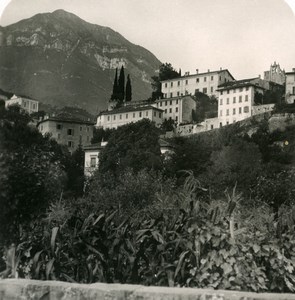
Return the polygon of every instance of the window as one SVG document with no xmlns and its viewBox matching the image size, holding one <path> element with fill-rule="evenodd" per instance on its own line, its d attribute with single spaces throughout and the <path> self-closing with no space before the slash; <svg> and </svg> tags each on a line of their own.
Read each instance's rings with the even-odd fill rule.
<svg viewBox="0 0 295 300">
<path fill-rule="evenodd" d="M 236 97 L 233 97 L 233 103 L 236 103 Z"/>
<path fill-rule="evenodd" d="M 161 113 L 159 113 L 159 118 L 161 118 Z"/>
<path fill-rule="evenodd" d="M 167 106 L 167 101 L 165 101 L 165 106 Z"/>
<path fill-rule="evenodd" d="M 58 132 L 58 137 L 56 138 L 60 139 L 61 138 L 61 134 L 59 133 Z"/>
<path fill-rule="evenodd" d="M 222 122 L 220 122 L 219 127 L 222 127 Z M 212 126 L 212 125 L 211 124 L 211 126 Z"/>
<path fill-rule="evenodd" d="M 178 98 L 176 101 L 176 105 L 178 105 Z"/>
<path fill-rule="evenodd" d="M 82 135 L 80 135 L 79 138 L 79 143 L 82 144 Z"/>
<path fill-rule="evenodd" d="M 148 111 L 146 111 L 146 116 L 148 116 Z"/>
<path fill-rule="evenodd" d="M 86 129 L 88 133 L 89 131 L 89 127 L 87 125 Z"/>
<path fill-rule="evenodd" d="M 162 102 L 160 102 L 160 107 L 162 107 Z"/>
<path fill-rule="evenodd" d="M 180 94 L 180 92 L 177 92 L 177 96 L 181 95 Z"/>
<path fill-rule="evenodd" d="M 177 85 L 180 86 L 180 81 L 178 81 Z"/>
<path fill-rule="evenodd" d="M 33 108 L 35 111 L 36 107 L 36 104 L 33 104 Z"/>
<path fill-rule="evenodd" d="M 293 87 L 292 90 L 292 94 L 295 94 L 295 87 Z"/>
<path fill-rule="evenodd" d="M 186 86 L 188 84 L 188 80 L 186 80 L 185 82 Z"/>
<path fill-rule="evenodd" d="M 176 123 L 178 120 L 178 116 L 175 117 Z"/>
<path fill-rule="evenodd" d="M 249 87 L 246 87 L 246 91 L 250 90 L 249 89 Z"/>
<path fill-rule="evenodd" d="M 89 136 L 87 136 L 86 141 L 89 142 Z"/>
<path fill-rule="evenodd" d="M 178 107 L 177 108 L 176 106 L 175 111 L 178 112 Z"/>
<path fill-rule="evenodd" d="M 142 115 L 142 112 L 139 112 L 139 116 L 141 119 Z"/>
<path fill-rule="evenodd" d="M 24 101 L 24 107 L 26 107 L 26 101 Z"/>
<path fill-rule="evenodd" d="M 223 95 L 223 91 L 220 91 L 220 94 Z"/>
<path fill-rule="evenodd" d="M 171 82 L 171 87 L 173 87 L 173 82 Z"/>
<path fill-rule="evenodd" d="M 214 129 L 214 127 L 212 123 L 210 126 L 212 126 L 210 128 L 212 129 L 210 130 Z"/>
<path fill-rule="evenodd" d="M 119 115 L 120 121 L 122 118 L 122 114 Z"/>
<path fill-rule="evenodd" d="M 205 76 L 204 78 L 204 82 L 206 82 L 207 78 Z"/>
<path fill-rule="evenodd" d="M 222 79 L 220 75 L 219 78 L 220 82 Z"/>
<path fill-rule="evenodd" d="M 199 83 L 199 78 L 196 78 L 196 83 Z"/>
<path fill-rule="evenodd" d="M 172 113 L 172 108 L 170 108 L 169 111 L 169 113 Z"/>
<path fill-rule="evenodd" d="M 110 121 L 110 116 L 108 116 L 107 119 L 107 121 Z"/>
<path fill-rule="evenodd" d="M 156 116 L 156 112 L 155 110 L 153 115 L 154 115 L 155 118 Z"/>
<path fill-rule="evenodd" d="M 211 93 L 213 93 L 213 87 L 211 87 L 210 91 L 211 89 Z"/>
<path fill-rule="evenodd" d="M 165 113 L 167 113 L 167 109 L 165 109 Z"/>
<path fill-rule="evenodd" d="M 170 100 L 170 105 L 172 105 L 172 100 Z"/>
<path fill-rule="evenodd" d="M 246 95 L 245 98 L 245 102 L 249 101 L 248 100 L 248 95 Z"/>
<path fill-rule="evenodd" d="M 95 168 L 96 166 L 96 157 L 91 157 L 90 160 L 90 166 L 91 168 Z"/>
<path fill-rule="evenodd" d="M 133 113 L 133 118 L 135 118 L 135 113 Z"/>
<path fill-rule="evenodd" d="M 126 119 L 128 119 L 128 114 L 126 114 Z"/>
<path fill-rule="evenodd" d="M 72 141 L 68 141 L 67 145 L 68 145 L 69 148 L 73 148 L 74 146 L 74 142 Z"/>
<path fill-rule="evenodd" d="M 116 120 L 116 115 L 114 115 L 113 118 L 113 120 Z"/>
<path fill-rule="evenodd" d="M 249 111 L 249 106 L 245 106 L 244 109 L 244 113 L 248 113 Z"/>
<path fill-rule="evenodd" d="M 82 130 L 82 126 L 80 126 L 79 130 L 80 128 L 80 133 Z"/>
<path fill-rule="evenodd" d="M 61 124 L 57 124 L 56 126 L 57 130 L 61 130 L 62 129 L 62 125 Z"/>
<path fill-rule="evenodd" d="M 205 93 L 207 93 L 207 88 L 203 88 L 203 93 L 207 94 Z"/>
<path fill-rule="evenodd" d="M 165 83 L 165 88 L 167 88 L 167 83 Z"/>
<path fill-rule="evenodd" d="M 164 98 L 167 98 L 167 94 L 165 92 L 164 94 Z"/>
<path fill-rule="evenodd" d="M 230 90 L 227 90 L 227 94 L 231 93 L 230 92 Z"/>
<path fill-rule="evenodd" d="M 170 98 L 174 97 L 173 96 L 173 93 L 170 93 Z"/>
<path fill-rule="evenodd" d="M 220 105 L 223 105 L 223 99 L 221 97 L 220 101 Z"/>
<path fill-rule="evenodd" d="M 67 131 L 67 135 L 75 135 L 73 133 L 73 129 L 68 129 Z"/>
<path fill-rule="evenodd" d="M 214 77 L 212 75 L 211 77 L 211 81 L 213 81 Z"/>
<path fill-rule="evenodd" d="M 239 96 L 239 103 L 243 102 L 242 101 L 242 96 Z"/>
<path fill-rule="evenodd" d="M 226 124 L 229 125 L 229 121 L 227 121 Z"/>
<path fill-rule="evenodd" d="M 242 92 L 243 90 L 243 88 L 240 88 L 239 91 Z"/>
<path fill-rule="evenodd" d="M 229 99 L 228 97 L 226 101 L 227 103 L 228 105 L 229 103 Z"/>
<path fill-rule="evenodd" d="M 236 89 L 235 90 L 234 88 L 233 93 L 236 93 Z"/>
<path fill-rule="evenodd" d="M 229 113 L 229 109 L 226 110 L 226 114 L 228 117 Z"/>
<path fill-rule="evenodd" d="M 236 109 L 234 107 L 233 109 L 233 115 L 237 114 L 236 113 Z"/>
<path fill-rule="evenodd" d="M 222 116 L 222 110 L 220 110 L 220 116 Z"/>
<path fill-rule="evenodd" d="M 242 108 L 240 106 L 239 108 L 239 114 L 243 113 L 242 112 Z"/>
</svg>

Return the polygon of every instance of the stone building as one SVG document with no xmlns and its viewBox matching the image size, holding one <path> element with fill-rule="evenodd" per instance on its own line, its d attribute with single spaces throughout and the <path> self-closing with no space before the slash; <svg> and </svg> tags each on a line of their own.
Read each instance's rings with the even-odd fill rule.
<svg viewBox="0 0 295 300">
<path fill-rule="evenodd" d="M 67 146 L 70 152 L 76 151 L 79 145 L 83 146 L 89 144 L 93 136 L 94 123 L 89 120 L 83 120 L 73 117 L 62 114 L 55 116 L 46 116 L 36 124 L 38 129 L 43 135 L 50 134 L 59 144 Z"/>
<path fill-rule="evenodd" d="M 217 71 L 208 71 L 200 74 L 197 69 L 195 74 L 190 75 L 188 72 L 183 76 L 177 78 L 161 81 L 161 89 L 164 98 L 170 98 L 182 96 L 187 95 L 195 95 L 195 92 L 201 92 L 209 96 L 213 95 L 217 95 L 216 91 L 219 85 L 234 80 L 234 78 L 231 74 L 227 69 L 223 70 L 221 69 Z"/>
<path fill-rule="evenodd" d="M 287 72 L 286 75 L 285 92 L 286 92 L 285 96 L 285 100 L 287 104 L 295 103 L 295 68 L 293 68 L 292 72 Z"/>
<path fill-rule="evenodd" d="M 275 64 L 277 63 L 275 61 L 274 64 L 271 65 L 269 70 L 264 72 L 264 80 L 274 82 L 281 85 L 284 85 L 285 83 L 286 78 L 285 77 L 285 71 L 281 69 L 279 64 Z"/>
<path fill-rule="evenodd" d="M 160 126 L 162 124 L 163 116 L 163 110 L 158 108 L 151 105 L 139 106 L 128 105 L 120 108 L 108 111 L 102 112 L 98 115 L 97 120 L 96 126 L 97 128 L 101 127 L 105 129 L 110 128 L 108 129 L 116 128 L 120 126 L 125 125 L 132 122 L 136 122 L 141 120 L 145 118 L 155 123 L 156 126 Z"/>
<path fill-rule="evenodd" d="M 5 105 L 6 109 L 8 106 L 14 105 L 18 105 L 24 110 L 30 114 L 36 112 L 38 112 L 39 108 L 39 101 L 32 99 L 28 97 L 23 96 L 19 96 L 13 95 L 11 98 L 5 101 Z"/>
<path fill-rule="evenodd" d="M 196 102 L 193 97 L 189 96 L 181 96 L 179 97 L 167 98 L 156 100 L 154 104 L 159 109 L 163 110 L 163 119 L 166 120 L 170 119 L 174 120 L 176 124 L 189 123 L 193 121 L 192 111 L 197 109 L 196 108 Z"/>
<path fill-rule="evenodd" d="M 84 175 L 88 177 L 92 175 L 98 168 L 99 164 L 99 156 L 102 149 L 106 146 L 107 142 L 99 142 L 101 143 L 97 143 L 84 146 L 83 149 L 85 154 L 84 159 Z"/>
</svg>

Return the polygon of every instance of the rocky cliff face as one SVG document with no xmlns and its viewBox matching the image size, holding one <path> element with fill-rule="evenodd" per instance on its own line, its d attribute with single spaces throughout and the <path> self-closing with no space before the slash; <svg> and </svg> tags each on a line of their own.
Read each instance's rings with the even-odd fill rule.
<svg viewBox="0 0 295 300">
<path fill-rule="evenodd" d="M 52 13 L 39 14 L 29 19 L 24 20 L 6 27 L 0 27 L 0 88 L 5 90 L 27 95 L 48 104 L 60 106 L 69 105 L 77 105 L 90 111 L 95 112 L 106 107 L 106 102 L 110 96 L 116 68 L 125 67 L 125 75 L 130 74 L 132 84 L 134 100 L 146 99 L 151 93 L 150 78 L 155 74 L 161 62 L 149 51 L 128 41 L 118 33 L 109 28 L 88 23 L 72 14 L 59 9 Z"/>
</svg>

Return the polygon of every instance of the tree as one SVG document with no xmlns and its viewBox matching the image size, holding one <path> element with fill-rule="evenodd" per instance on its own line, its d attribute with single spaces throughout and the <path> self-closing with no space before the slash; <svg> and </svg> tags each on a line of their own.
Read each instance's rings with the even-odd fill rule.
<svg viewBox="0 0 295 300">
<path fill-rule="evenodd" d="M 161 81 L 171 79 L 176 78 L 181 76 L 181 74 L 176 71 L 169 62 L 164 64 L 162 64 L 159 69 L 159 75 L 157 76 L 152 76 L 152 83 L 151 83 L 153 91 L 152 94 L 152 100 L 155 100 L 159 98 L 162 98 L 161 85 Z"/>
<path fill-rule="evenodd" d="M 118 78 L 117 74 L 118 70 L 116 67 L 115 80 L 114 78 L 113 88 L 113 92 L 111 96 L 111 100 L 117 100 L 118 98 Z"/>
<path fill-rule="evenodd" d="M 147 119 L 144 119 L 135 123 L 131 123 L 120 127 L 112 133 L 106 146 L 102 151 L 101 155 L 99 171 L 103 173 L 110 172 L 116 175 L 128 168 L 130 168 L 137 172 L 142 169 L 153 169 L 157 170 L 161 169 L 162 164 L 162 160 L 159 143 L 158 144 L 159 131 L 152 122 Z"/>
<path fill-rule="evenodd" d="M 165 119 L 161 125 L 161 129 L 165 132 L 169 131 L 173 131 L 175 127 L 175 122 L 174 120 L 169 118 L 170 119 Z"/>
<path fill-rule="evenodd" d="M 105 142 L 108 141 L 109 138 L 111 134 L 115 129 L 111 129 L 107 128 L 106 129 L 100 128 L 94 128 L 93 135 L 93 137 L 90 144 L 99 143 L 103 141 Z"/>
<path fill-rule="evenodd" d="M 125 95 L 125 82 L 124 67 L 122 66 L 121 68 L 119 77 L 118 82 L 118 99 L 120 104 L 123 103 Z"/>
<path fill-rule="evenodd" d="M 132 100 L 132 90 L 130 77 L 129 73 L 127 77 L 126 90 L 126 94 L 125 98 L 126 102 L 128 102 Z"/>
<path fill-rule="evenodd" d="M 217 116 L 218 108 L 218 104 L 217 99 L 213 96 L 209 97 L 209 96 L 205 94 L 200 92 L 196 92 L 195 94 L 196 102 L 196 110 L 194 118 L 196 118 L 193 120 L 198 123 L 202 122 L 205 118 L 214 116 L 213 117 Z"/>
</svg>

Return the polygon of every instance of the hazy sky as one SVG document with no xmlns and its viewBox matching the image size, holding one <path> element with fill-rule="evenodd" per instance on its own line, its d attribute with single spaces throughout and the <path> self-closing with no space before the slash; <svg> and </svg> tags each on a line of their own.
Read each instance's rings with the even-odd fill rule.
<svg viewBox="0 0 295 300">
<path fill-rule="evenodd" d="M 154 0 L 11 0 L 4 10 L 0 20 L 2 27 L 41 12 L 50 12 L 61 8 L 77 15 L 88 22 L 110 27 L 121 34 L 130 41 L 146 48 L 154 54 L 163 62 L 170 62 L 177 69 L 181 68 L 183 74 L 186 70 L 194 74 L 197 67 L 200 72 L 222 68 L 228 68 L 234 77 L 238 79 L 257 76 L 270 68 L 270 64 L 275 61 L 280 63 L 281 67 L 288 71 L 295 67 L 295 16 L 289 5 L 295 9 L 295 0 Z M 0 0 L 3 6 L 8 0 Z"/>
</svg>

